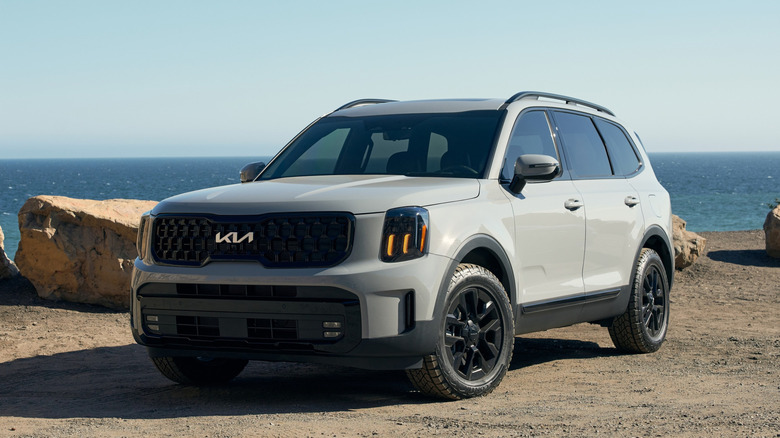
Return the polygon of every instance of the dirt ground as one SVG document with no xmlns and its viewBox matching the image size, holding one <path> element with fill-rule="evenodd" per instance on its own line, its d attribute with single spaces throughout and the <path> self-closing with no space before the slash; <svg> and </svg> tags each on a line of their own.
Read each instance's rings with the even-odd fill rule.
<svg viewBox="0 0 780 438">
<path fill-rule="evenodd" d="M 683 272 L 678 271 L 672 291 L 670 331 L 662 350 L 650 355 L 622 355 L 615 351 L 605 328 L 587 324 L 518 337 L 510 370 L 500 387 L 488 397 L 452 402 L 433 401 L 414 392 L 402 372 L 380 372 L 319 365 L 252 362 L 236 380 L 224 387 L 195 388 L 173 384 L 161 376 L 128 332 L 128 314 L 91 306 L 49 302 L 38 298 L 23 279 L 0 282 L 0 436 L 189 436 L 212 437 L 235 436 L 549 436 L 780 436 L 780 261 L 765 256 L 762 231 L 706 233 L 709 254 Z"/>
</svg>

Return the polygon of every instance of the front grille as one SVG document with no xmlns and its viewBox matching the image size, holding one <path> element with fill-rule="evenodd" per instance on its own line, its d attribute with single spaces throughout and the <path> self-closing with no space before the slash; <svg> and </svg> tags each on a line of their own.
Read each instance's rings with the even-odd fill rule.
<svg viewBox="0 0 780 438">
<path fill-rule="evenodd" d="M 258 261 L 268 267 L 323 267 L 336 265 L 345 259 L 351 251 L 354 231 L 354 216 L 346 213 L 279 214 L 260 216 L 223 217 L 219 216 L 176 216 L 160 215 L 154 219 L 152 235 L 152 248 L 155 260 L 163 264 L 201 266 L 211 261 L 228 260 L 249 260 Z"/>
<path fill-rule="evenodd" d="M 216 284 L 179 283 L 166 288 L 175 287 L 176 295 L 187 297 L 209 297 L 232 298 L 294 298 L 297 294 L 297 288 L 293 286 L 248 285 Z"/>
</svg>

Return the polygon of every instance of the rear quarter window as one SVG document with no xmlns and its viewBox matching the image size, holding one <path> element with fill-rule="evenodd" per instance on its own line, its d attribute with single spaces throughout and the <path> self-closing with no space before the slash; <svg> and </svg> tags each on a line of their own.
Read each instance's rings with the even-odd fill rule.
<svg viewBox="0 0 780 438">
<path fill-rule="evenodd" d="M 603 119 L 595 118 L 594 121 L 606 144 L 616 174 L 621 175 L 628 175 L 632 174 L 638 170 L 641 163 L 631 143 L 628 139 L 624 131 L 618 126 Z"/>
</svg>

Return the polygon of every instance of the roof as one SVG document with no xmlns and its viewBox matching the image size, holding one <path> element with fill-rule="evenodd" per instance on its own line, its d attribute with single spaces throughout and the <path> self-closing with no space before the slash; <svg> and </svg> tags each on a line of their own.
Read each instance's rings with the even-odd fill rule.
<svg viewBox="0 0 780 438">
<path fill-rule="evenodd" d="M 452 113 L 481 110 L 499 110 L 504 103 L 504 99 L 450 99 L 403 101 L 391 101 L 373 104 L 379 100 L 373 99 L 367 99 L 365 104 L 356 101 L 353 106 L 335 111 L 328 115 L 333 115 L 349 117 L 357 117 L 378 115 L 395 114 L 436 113 Z"/>
</svg>

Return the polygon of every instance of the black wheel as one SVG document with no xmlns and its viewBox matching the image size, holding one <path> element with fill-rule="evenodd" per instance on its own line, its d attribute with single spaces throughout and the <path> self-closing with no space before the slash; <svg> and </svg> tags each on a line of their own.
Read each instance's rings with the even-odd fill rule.
<svg viewBox="0 0 780 438">
<path fill-rule="evenodd" d="M 513 312 L 506 292 L 499 280 L 488 270 L 480 266 L 469 264 L 461 264 L 457 268 L 450 283 L 443 311 L 444 315 L 435 353 L 425 357 L 421 369 L 407 370 L 407 375 L 418 390 L 429 395 L 451 399 L 459 399 L 489 394 L 502 381 L 511 360 L 514 335 Z"/>
<path fill-rule="evenodd" d="M 649 353 L 658 350 L 664 341 L 667 331 L 669 319 L 669 284 L 663 263 L 659 255 L 653 249 L 643 249 L 637 262 L 636 273 L 627 310 L 621 315 L 615 319 L 609 328 L 609 332 L 614 344 L 619 350 L 636 353 Z"/>
<path fill-rule="evenodd" d="M 246 366 L 248 360 L 217 358 L 191 357 L 153 357 L 152 360 L 159 371 L 166 377 L 174 382 L 191 385 L 204 385 L 225 383 L 236 377 Z"/>
</svg>

